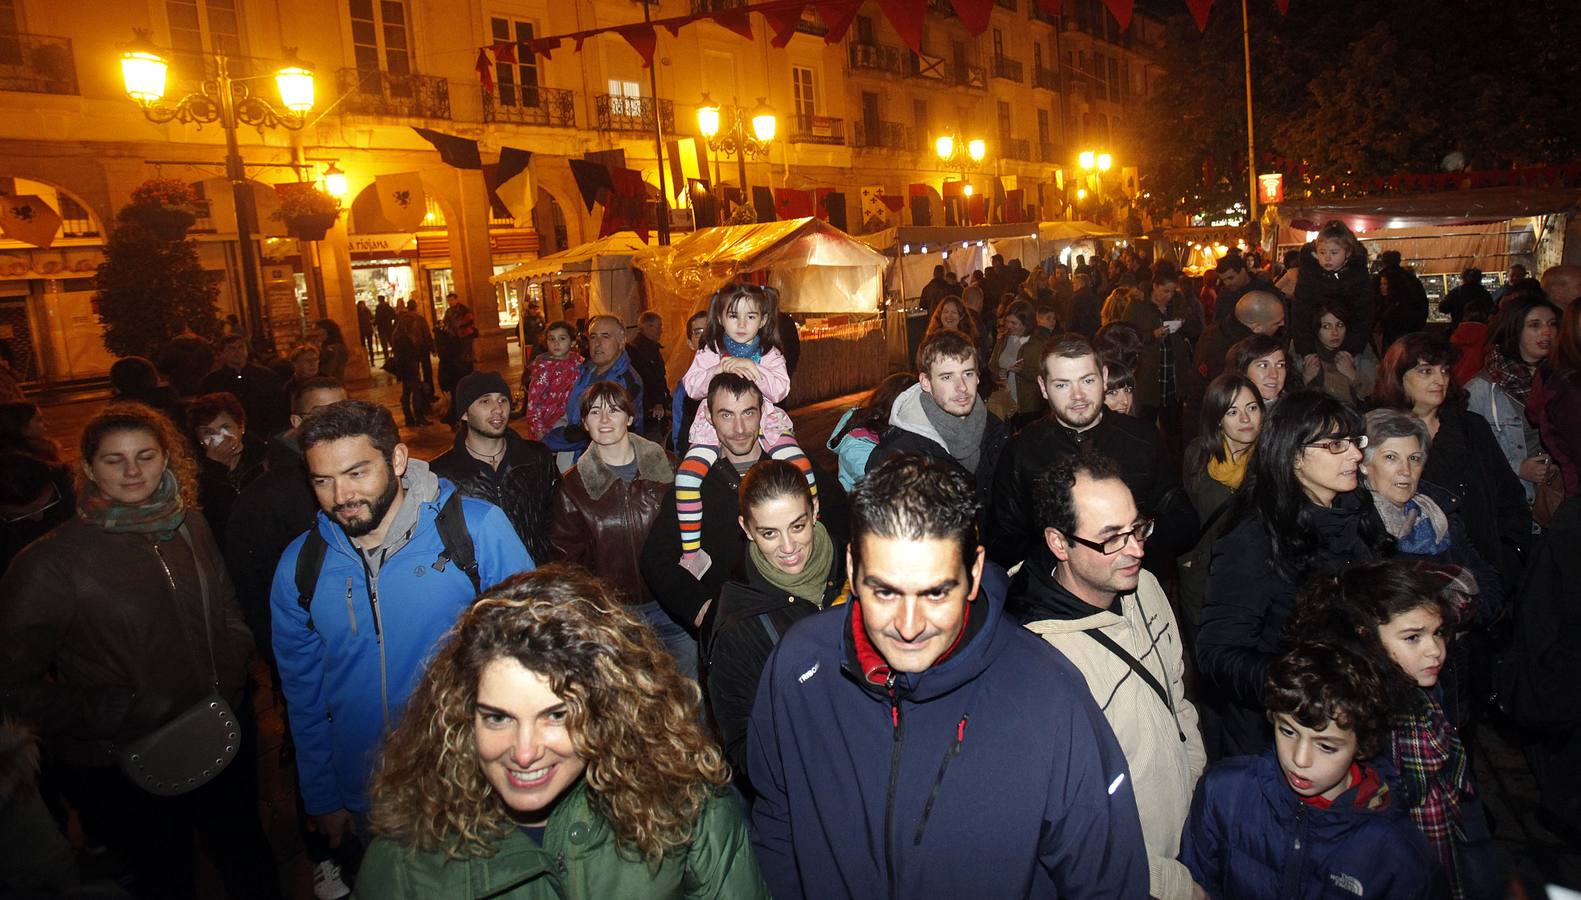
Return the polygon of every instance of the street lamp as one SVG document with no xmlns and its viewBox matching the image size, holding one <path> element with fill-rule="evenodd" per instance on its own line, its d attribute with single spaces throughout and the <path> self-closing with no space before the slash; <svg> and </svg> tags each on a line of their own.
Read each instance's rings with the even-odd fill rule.
<svg viewBox="0 0 1581 900">
<path fill-rule="evenodd" d="M 165 99 L 168 61 L 150 41 L 149 32 L 138 29 L 136 41 L 122 56 L 121 65 L 126 93 L 140 106 L 147 120 L 162 125 L 173 121 L 201 124 L 219 122 L 226 136 L 226 176 L 232 185 L 248 325 L 257 342 L 262 342 L 264 319 L 252 222 L 256 212 L 239 147 L 237 132 L 239 125 L 299 130 L 306 125 L 306 116 L 315 104 L 314 70 L 296 58 L 294 49 L 287 52 L 286 64 L 273 74 L 280 101 L 279 107 L 255 94 L 247 82 L 258 78 L 232 78 L 226 54 L 213 53 L 213 76 L 204 78 L 197 90 L 171 102 Z"/>
<path fill-rule="evenodd" d="M 945 167 L 953 170 L 958 169 L 963 186 L 963 195 L 968 198 L 972 196 L 973 190 L 972 186 L 967 180 L 967 171 L 978 166 L 985 160 L 987 149 L 986 142 L 980 138 L 964 140 L 957 134 L 951 133 L 942 135 L 935 139 L 934 147 L 936 155 Z"/>
<path fill-rule="evenodd" d="M 344 172 L 332 161 L 327 167 L 324 173 L 323 182 L 326 193 L 339 199 L 343 199 L 349 191 L 348 182 Z"/>
<path fill-rule="evenodd" d="M 740 188 L 746 201 L 747 179 L 745 160 L 749 156 L 756 158 L 766 156 L 777 132 L 777 117 L 772 108 L 760 97 L 755 107 L 749 110 L 734 104 L 727 106 L 715 103 L 705 91 L 697 106 L 697 118 L 699 130 L 716 154 L 737 156 Z M 722 180 L 718 171 L 719 165 L 716 157 L 716 182 Z"/>
</svg>

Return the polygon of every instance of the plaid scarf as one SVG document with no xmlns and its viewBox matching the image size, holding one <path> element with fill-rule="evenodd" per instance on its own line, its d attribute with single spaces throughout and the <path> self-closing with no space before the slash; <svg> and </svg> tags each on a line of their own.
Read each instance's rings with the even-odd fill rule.
<svg viewBox="0 0 1581 900">
<path fill-rule="evenodd" d="M 1410 817 L 1435 850 L 1447 875 L 1454 900 L 1463 900 L 1465 894 L 1456 863 L 1454 843 L 1465 838 L 1460 824 L 1459 805 L 1461 798 L 1473 796 L 1468 761 L 1456 728 L 1449 721 L 1434 692 L 1421 691 L 1422 705 L 1415 711 L 1396 720 L 1392 733 L 1393 760 L 1402 778 L 1410 804 Z"/>
<path fill-rule="evenodd" d="M 1496 346 L 1490 348 L 1485 363 L 1485 369 L 1491 382 L 1524 406 L 1530 393 L 1537 367 L 1522 360 L 1505 357 Z"/>
<path fill-rule="evenodd" d="M 113 533 L 135 533 L 152 534 L 161 540 L 169 540 L 180 527 L 185 514 L 176 477 L 172 469 L 166 468 L 156 489 L 141 505 L 131 506 L 119 503 L 108 496 L 90 480 L 78 500 L 78 516 L 86 522 Z"/>
<path fill-rule="evenodd" d="M 1177 387 L 1175 375 L 1174 352 L 1171 340 L 1172 334 L 1167 332 L 1159 340 L 1159 364 L 1160 402 L 1162 406 L 1172 406 L 1177 398 Z"/>
</svg>

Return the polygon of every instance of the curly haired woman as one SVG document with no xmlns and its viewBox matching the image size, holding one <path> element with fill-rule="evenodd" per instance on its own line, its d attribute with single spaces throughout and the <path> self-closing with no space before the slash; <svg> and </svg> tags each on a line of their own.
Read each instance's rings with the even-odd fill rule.
<svg viewBox="0 0 1581 900">
<path fill-rule="evenodd" d="M 767 898 L 736 802 L 723 789 L 729 774 L 718 749 L 698 725 L 698 688 L 679 674 L 661 643 L 597 581 L 576 569 L 552 566 L 518 576 L 490 590 L 459 621 L 413 697 L 400 727 L 391 736 L 374 786 L 373 841 L 358 877 L 358 893 L 370 897 Z"/>
</svg>

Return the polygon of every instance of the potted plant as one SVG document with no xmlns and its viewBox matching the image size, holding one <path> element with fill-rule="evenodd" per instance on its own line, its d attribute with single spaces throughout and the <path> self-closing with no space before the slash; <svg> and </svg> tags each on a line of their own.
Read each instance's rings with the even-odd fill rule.
<svg viewBox="0 0 1581 900">
<path fill-rule="evenodd" d="M 130 204 L 122 210 L 122 215 L 128 219 L 140 223 L 161 240 L 178 241 L 183 239 L 188 229 L 195 223 L 199 208 L 199 200 L 194 190 L 187 184 L 178 180 L 157 178 L 146 181 L 133 191 Z"/>
<path fill-rule="evenodd" d="M 322 241 L 337 219 L 341 209 L 339 199 L 305 184 L 298 189 L 282 193 L 279 207 L 270 217 L 284 222 L 289 233 L 298 240 L 313 241 Z"/>
</svg>

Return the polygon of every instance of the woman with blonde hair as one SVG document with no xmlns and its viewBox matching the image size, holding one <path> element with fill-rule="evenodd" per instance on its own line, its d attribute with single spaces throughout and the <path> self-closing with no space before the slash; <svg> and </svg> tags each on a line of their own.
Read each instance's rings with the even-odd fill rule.
<svg viewBox="0 0 1581 900">
<path fill-rule="evenodd" d="M 721 754 L 699 725 L 699 688 L 681 675 L 657 638 L 603 584 L 577 569 L 553 565 L 517 576 L 489 590 L 458 622 L 428 670 L 388 744 L 373 789 L 373 841 L 358 876 L 358 894 L 369 897 L 767 898 L 737 802 L 723 790 L 730 776 Z"/>
</svg>

